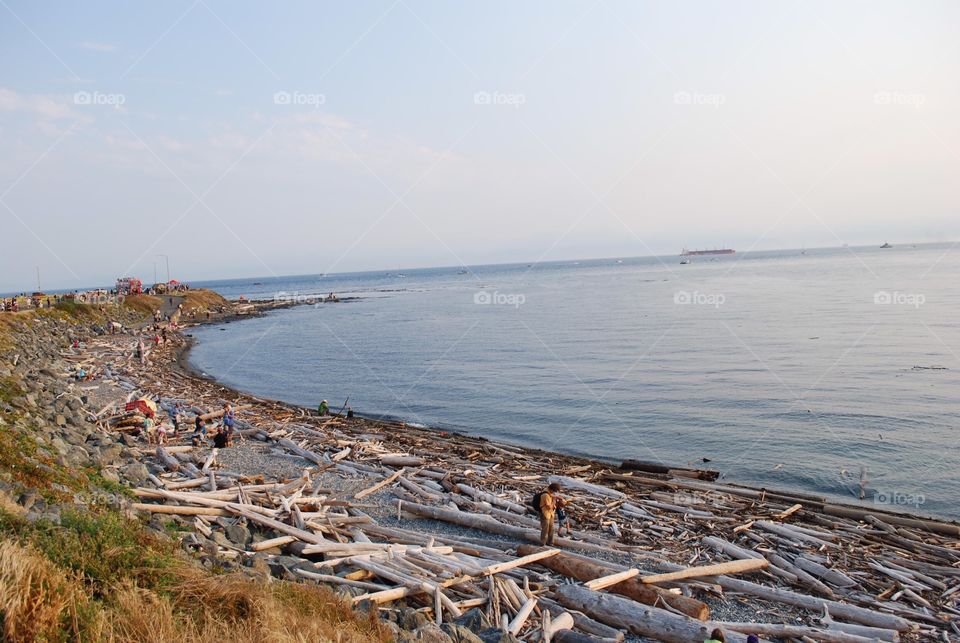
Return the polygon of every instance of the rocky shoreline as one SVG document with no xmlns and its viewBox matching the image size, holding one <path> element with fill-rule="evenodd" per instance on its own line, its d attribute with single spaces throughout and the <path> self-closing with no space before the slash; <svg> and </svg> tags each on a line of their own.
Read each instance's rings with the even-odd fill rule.
<svg viewBox="0 0 960 643">
<path fill-rule="evenodd" d="M 29 489 L 23 480 L 1 481 L 0 487 L 30 520 L 58 521 L 65 503 L 104 504 L 146 516 L 148 528 L 159 537 L 173 538 L 206 568 L 268 579 L 329 584 L 358 606 L 380 616 L 396 640 L 478 641 L 542 640 L 549 628 L 542 614 L 577 614 L 578 626 L 557 631 L 553 640 L 621 639 L 686 640 L 659 628 L 722 626 L 733 641 L 751 632 L 769 640 L 947 640 L 958 635 L 956 597 L 960 588 L 960 535 L 955 524 L 832 504 L 823 499 L 714 483 L 685 476 L 619 471 L 604 463 L 371 419 L 320 418 L 300 408 L 239 393 L 197 376 L 184 363 L 190 339 L 179 333 L 149 351 L 142 365 L 133 356 L 134 335 L 108 335 L 96 324 L 36 315 L 17 325 L 0 363 L 0 381 L 7 382 L 1 409 L 29 427 L 41 451 L 34 465 L 88 473 L 72 488 L 58 477 L 49 493 Z M 574 535 L 557 542 L 563 551 L 587 556 L 598 569 L 614 575 L 636 567 L 658 573 L 723 562 L 762 560 L 762 571 L 751 573 L 753 583 L 730 576 L 695 576 L 656 587 L 654 606 L 628 599 L 626 623 L 611 615 L 609 603 L 623 596 L 626 580 L 601 592 L 574 585 L 566 553 L 447 590 L 443 607 L 418 591 L 384 603 L 369 595 L 406 587 L 410 577 L 434 586 L 450 580 L 445 556 L 474 556 L 458 565 L 513 562 L 535 537 L 535 520 L 526 509 L 526 498 L 553 476 L 559 476 L 573 501 Z M 148 445 L 122 410 L 124 402 L 142 396 L 160 400 L 161 409 L 179 403 L 187 410 L 211 414 L 226 400 L 238 407 L 239 439 L 228 449 L 193 448 L 183 433 L 162 446 Z M 527 601 L 532 614 L 509 634 L 498 620 L 501 612 L 517 618 Z M 519 597 L 492 596 L 500 581 L 526 584 Z M 359 550 L 378 563 L 335 562 Z M 328 553 L 304 553 L 319 541 L 340 543 Z M 97 377 L 79 382 L 68 378 L 78 365 Z M 131 325 L 136 313 L 119 310 L 115 314 Z M 284 528 L 258 519 L 268 515 Z"/>
</svg>

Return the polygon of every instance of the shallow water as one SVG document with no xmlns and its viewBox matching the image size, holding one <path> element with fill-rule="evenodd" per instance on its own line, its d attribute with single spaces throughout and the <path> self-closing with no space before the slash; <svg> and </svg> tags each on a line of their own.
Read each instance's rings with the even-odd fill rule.
<svg viewBox="0 0 960 643">
<path fill-rule="evenodd" d="M 945 244 L 896 247 L 767 252 L 698 259 L 684 266 L 674 257 L 475 267 L 463 275 L 455 268 L 341 275 L 243 280 L 205 284 L 230 297 L 304 296 L 332 292 L 360 295 L 360 301 L 302 306 L 246 321 L 197 329 L 192 364 L 227 384 L 260 395 L 312 406 L 325 397 L 336 410 L 347 397 L 357 413 L 397 417 L 421 424 L 455 429 L 520 444 L 617 461 L 628 458 L 697 465 L 705 458 L 730 481 L 806 490 L 852 500 L 864 485 L 867 501 L 960 518 L 956 419 L 960 410 L 960 328 L 957 323 L 960 253 Z"/>
</svg>

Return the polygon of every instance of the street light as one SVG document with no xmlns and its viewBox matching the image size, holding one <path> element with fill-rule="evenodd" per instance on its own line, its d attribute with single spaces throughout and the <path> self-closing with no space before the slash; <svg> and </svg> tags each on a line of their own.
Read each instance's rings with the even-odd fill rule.
<svg viewBox="0 0 960 643">
<path fill-rule="evenodd" d="M 164 254 L 158 254 L 157 257 L 161 257 L 165 258 L 166 264 L 167 283 L 169 283 L 170 279 L 169 258 L 169 256 Z"/>
</svg>

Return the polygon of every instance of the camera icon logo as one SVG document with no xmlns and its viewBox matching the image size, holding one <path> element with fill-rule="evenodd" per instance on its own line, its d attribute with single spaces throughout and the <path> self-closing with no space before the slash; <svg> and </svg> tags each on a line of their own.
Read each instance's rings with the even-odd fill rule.
<svg viewBox="0 0 960 643">
<path fill-rule="evenodd" d="M 488 305 L 492 303 L 492 298 L 491 294 L 485 291 L 481 291 L 474 294 L 474 303 L 480 305 Z"/>
<path fill-rule="evenodd" d="M 287 105 L 291 104 L 292 97 L 290 93 L 285 91 L 279 91 L 274 93 L 273 98 L 275 104 L 280 105 Z"/>
</svg>

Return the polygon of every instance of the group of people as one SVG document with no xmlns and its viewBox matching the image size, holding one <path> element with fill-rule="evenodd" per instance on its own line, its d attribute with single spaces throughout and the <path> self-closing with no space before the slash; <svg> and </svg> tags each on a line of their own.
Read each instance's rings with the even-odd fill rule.
<svg viewBox="0 0 960 643">
<path fill-rule="evenodd" d="M 194 429 L 190 437 L 191 444 L 195 447 L 206 446 L 210 440 L 215 448 L 226 448 L 232 446 L 235 434 L 236 422 L 235 411 L 229 403 L 224 403 L 221 422 L 210 430 L 207 425 L 207 421 L 201 412 L 196 412 L 194 419 Z M 182 407 L 178 402 L 168 412 L 168 418 L 172 426 L 168 426 L 166 422 L 147 417 L 144 422 L 144 431 L 148 443 L 161 445 L 166 444 L 169 437 L 175 437 L 181 433 L 182 415 Z"/>
<path fill-rule="evenodd" d="M 194 430 L 191 436 L 191 444 L 195 447 L 203 446 L 207 443 L 208 439 L 212 439 L 214 448 L 222 449 L 232 446 L 235 434 L 236 422 L 235 412 L 229 403 L 224 403 L 222 419 L 219 426 L 214 428 L 213 433 L 208 435 L 207 425 L 203 415 L 198 412 L 194 419 Z"/>
<path fill-rule="evenodd" d="M 17 312 L 24 309 L 36 309 L 51 308 L 64 301 L 71 301 L 84 304 L 106 304 L 115 302 L 117 296 L 115 292 L 101 289 L 86 291 L 75 291 L 71 293 L 49 294 L 36 292 L 31 295 L 24 293 L 11 297 L 0 298 L 0 312 Z"/>
</svg>

